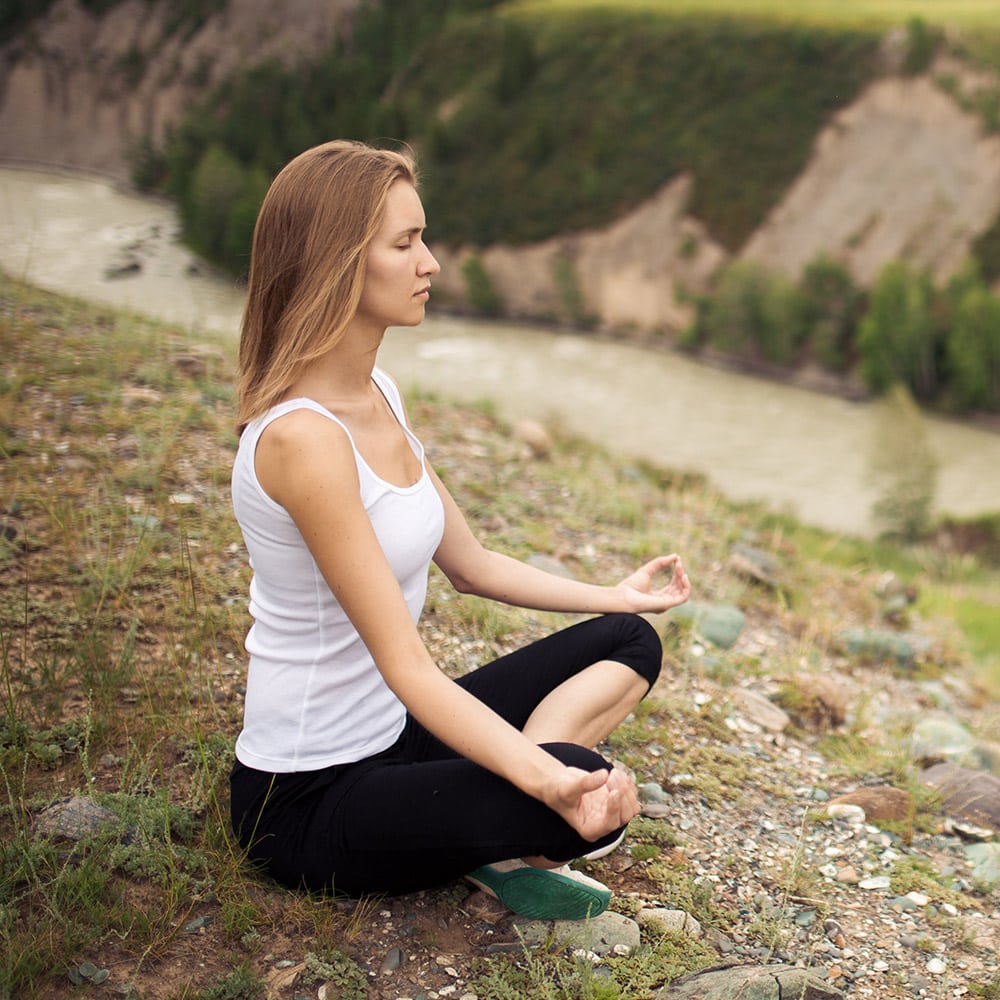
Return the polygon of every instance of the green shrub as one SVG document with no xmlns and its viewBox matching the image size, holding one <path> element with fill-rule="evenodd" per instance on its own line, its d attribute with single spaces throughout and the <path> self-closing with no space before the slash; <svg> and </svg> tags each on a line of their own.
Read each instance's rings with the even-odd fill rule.
<svg viewBox="0 0 1000 1000">
<path fill-rule="evenodd" d="M 258 168 L 245 168 L 221 147 L 216 145 L 209 148 L 199 163 L 191 182 L 190 193 L 183 206 L 182 217 L 186 233 L 193 246 L 210 259 L 222 262 L 231 270 L 238 273 L 246 267 L 254 223 L 269 182 L 266 174 Z"/>
<path fill-rule="evenodd" d="M 986 281 L 993 282 L 1000 276 L 1000 214 L 998 214 L 991 226 L 980 235 L 973 243 L 972 252 Z"/>
<path fill-rule="evenodd" d="M 903 65 L 903 72 L 909 75 L 915 75 L 925 72 L 929 67 L 933 59 L 940 41 L 939 32 L 932 28 L 920 16 L 909 19 L 906 26 L 907 46 L 906 54 Z"/>
<path fill-rule="evenodd" d="M 594 320 L 587 314 L 574 258 L 567 253 L 559 253 L 552 261 L 552 277 L 564 311 L 569 321 L 577 326 L 589 326 Z"/>
<path fill-rule="evenodd" d="M 957 409 L 1000 409 L 1000 300 L 983 285 L 967 288 L 958 303 L 946 342 L 946 359 L 949 377 L 949 394 Z"/>
<path fill-rule="evenodd" d="M 531 34 L 526 27 L 515 21 L 504 21 L 501 40 L 496 94 L 500 104 L 510 103 L 528 85 L 537 68 L 537 59 Z"/>
<path fill-rule="evenodd" d="M 846 266 L 828 256 L 821 255 L 805 267 L 799 286 L 803 311 L 803 337 L 817 362 L 825 368 L 838 372 L 848 371 L 853 361 L 855 336 L 864 301 L 864 294 L 857 286 Z"/>
<path fill-rule="evenodd" d="M 461 266 L 461 272 L 466 284 L 466 296 L 469 304 L 474 310 L 487 316 L 496 316 L 502 312 L 502 302 L 484 266 L 481 258 L 476 254 L 472 254 L 465 259 Z"/>
<path fill-rule="evenodd" d="M 858 339 L 862 376 L 869 388 L 878 393 L 883 393 L 896 383 L 903 385 L 919 399 L 928 400 L 934 397 L 938 384 L 937 358 L 938 336 L 932 312 L 933 289 L 928 275 L 916 271 L 903 262 L 893 261 L 884 267 L 870 293 L 868 309 L 859 326 Z"/>
<path fill-rule="evenodd" d="M 790 365 L 795 361 L 802 338 L 803 321 L 802 300 L 791 280 L 755 261 L 737 261 L 724 269 L 713 293 L 704 300 L 699 321 L 698 338 L 725 352 L 756 360 L 761 359 L 780 365 Z"/>
</svg>

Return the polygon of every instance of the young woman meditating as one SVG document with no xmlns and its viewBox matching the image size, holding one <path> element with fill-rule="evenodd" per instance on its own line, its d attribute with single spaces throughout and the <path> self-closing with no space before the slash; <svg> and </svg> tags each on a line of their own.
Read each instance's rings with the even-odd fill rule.
<svg viewBox="0 0 1000 1000">
<path fill-rule="evenodd" d="M 635 707 L 658 676 L 663 655 L 657 633 L 640 614 L 663 612 L 687 600 L 691 585 L 676 554 L 655 558 L 612 587 L 571 581 L 483 547 L 431 466 L 409 422 L 399 390 L 376 360 L 386 329 L 419 325 L 439 266 L 424 241 L 425 220 L 412 159 L 403 153 L 336 140 L 301 153 L 278 174 L 264 200 L 255 229 L 240 347 L 239 446 L 232 479 L 233 505 L 251 561 L 249 666 L 244 720 L 231 779 L 233 825 L 249 855 L 282 883 L 355 895 L 409 892 L 465 876 L 518 912 L 541 918 L 582 918 L 604 910 L 611 893 L 599 883 L 561 865 L 614 844 L 639 809 L 634 783 L 593 750 Z M 417 631 L 432 560 L 458 591 L 528 608 L 594 615 L 452 681 L 437 667 Z"/>
</svg>

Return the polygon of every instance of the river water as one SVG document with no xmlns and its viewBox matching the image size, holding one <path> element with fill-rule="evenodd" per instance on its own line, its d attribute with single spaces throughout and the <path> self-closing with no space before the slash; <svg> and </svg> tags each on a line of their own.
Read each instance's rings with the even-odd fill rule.
<svg viewBox="0 0 1000 1000">
<path fill-rule="evenodd" d="M 733 500 L 759 500 L 820 527 L 849 534 L 872 534 L 871 506 L 877 498 L 869 472 L 881 405 L 851 402 L 703 365 L 684 356 L 612 343 L 581 335 L 429 314 L 422 328 L 389 331 L 379 360 L 403 385 L 464 402 L 489 400 L 506 420 L 528 417 L 551 422 L 624 454 L 671 468 L 701 473 Z M 142 313 L 198 331 L 218 331 L 237 338 L 242 299 L 240 289 L 203 268 L 177 239 L 178 225 L 172 205 L 120 189 L 102 178 L 0 166 L 0 268 L 42 287 Z M 1000 510 L 1000 435 L 957 422 L 927 417 L 928 440 L 939 462 L 937 510 L 960 517 Z M 140 270 L 112 278 L 107 269 L 132 260 L 141 264 Z"/>
</svg>

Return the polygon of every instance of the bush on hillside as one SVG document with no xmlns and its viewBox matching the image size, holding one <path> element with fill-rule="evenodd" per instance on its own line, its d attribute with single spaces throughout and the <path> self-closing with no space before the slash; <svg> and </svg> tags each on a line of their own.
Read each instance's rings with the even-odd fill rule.
<svg viewBox="0 0 1000 1000">
<path fill-rule="evenodd" d="M 492 317 L 499 316 L 503 310 L 503 303 L 479 255 L 471 254 L 462 263 L 461 272 L 465 281 L 467 302 L 473 310 L 485 316 Z"/>
<path fill-rule="evenodd" d="M 691 211 L 705 221 L 715 238 L 733 250 L 745 240 L 805 165 L 813 142 L 831 112 L 849 102 L 877 71 L 877 33 L 644 13 L 613 8 L 547 17 L 489 10 L 498 0 L 400 0 L 399 4 L 369 3 L 358 7 L 352 32 L 320 57 L 290 68 L 272 64 L 253 67 L 219 87 L 190 111 L 159 152 L 159 163 L 138 143 L 142 179 L 165 178 L 164 189 L 183 203 L 190 195 L 190 179 L 209 147 L 218 143 L 244 168 L 270 174 L 307 146 L 339 136 L 379 143 L 406 141 L 419 151 L 424 199 L 434 239 L 453 245 L 521 244 L 604 224 L 637 206 L 677 175 L 688 170 L 696 177 Z"/>
<path fill-rule="evenodd" d="M 269 183 L 269 177 L 259 169 L 245 168 L 220 146 L 211 146 L 201 159 L 191 181 L 189 198 L 185 200 L 182 217 L 185 233 L 192 245 L 208 258 L 222 262 L 234 273 L 242 273 L 249 264 L 249 249 L 256 217 Z"/>
<path fill-rule="evenodd" d="M 1000 300 L 984 286 L 976 285 L 965 290 L 958 302 L 946 342 L 946 360 L 949 379 L 949 394 L 954 408 L 963 411 L 975 409 L 1000 410 Z"/>
<path fill-rule="evenodd" d="M 929 276 L 900 261 L 892 261 L 883 268 L 870 294 L 868 310 L 860 324 L 858 339 L 862 375 L 868 387 L 880 395 L 896 384 L 904 386 L 919 400 L 932 400 L 938 387 L 937 332 L 932 312 L 933 288 Z"/>
<path fill-rule="evenodd" d="M 697 322 L 696 341 L 710 344 L 720 351 L 756 361 L 760 360 L 779 365 L 791 365 L 796 361 L 803 334 L 803 300 L 793 283 L 782 275 L 755 261 L 737 261 L 723 269 L 713 294 L 702 301 Z"/>
<path fill-rule="evenodd" d="M 855 359 L 855 337 L 858 323 L 863 312 L 865 301 L 864 293 L 857 285 L 846 266 L 828 256 L 822 255 L 805 267 L 799 284 L 803 313 L 803 338 L 815 360 L 823 367 L 837 373 L 848 371 Z"/>
<path fill-rule="evenodd" d="M 907 47 L 902 70 L 909 75 L 916 75 L 926 72 L 932 61 L 941 42 L 941 35 L 939 31 L 929 26 L 925 20 L 919 17 L 909 19 L 906 28 L 906 35 Z"/>
</svg>

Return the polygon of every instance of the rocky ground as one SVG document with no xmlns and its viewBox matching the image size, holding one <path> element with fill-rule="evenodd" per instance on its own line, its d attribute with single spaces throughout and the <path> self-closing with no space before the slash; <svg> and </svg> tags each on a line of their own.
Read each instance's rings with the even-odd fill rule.
<svg viewBox="0 0 1000 1000">
<path fill-rule="evenodd" d="M 915 589 L 866 557 L 847 570 L 829 556 L 836 540 L 824 538 L 817 554 L 806 534 L 725 502 L 685 477 L 617 465 L 613 458 L 535 427 L 504 428 L 482 411 L 411 399 L 410 412 L 436 466 L 482 536 L 557 570 L 592 579 L 620 579 L 647 546 L 669 543 L 684 555 L 696 591 L 690 604 L 655 622 L 664 638 L 664 672 L 650 696 L 603 749 L 639 782 L 645 809 L 615 853 L 579 866 L 615 890 L 610 911 L 587 924 L 553 926 L 521 921 L 465 882 L 395 899 L 319 902 L 278 888 L 232 857 L 212 810 L 198 812 L 190 836 L 214 862 L 207 889 L 185 893 L 183 872 L 172 868 L 171 895 L 151 875 L 114 873 L 133 913 L 146 914 L 141 944 L 109 925 L 38 974 L 45 1000 L 83 990 L 144 1000 L 303 1000 L 307 998 L 633 1000 L 830 1000 L 1000 997 L 1000 717 L 949 623 L 921 617 Z M 187 802 L 204 776 L 168 747 L 200 732 L 203 753 L 214 738 L 221 775 L 229 763 L 243 703 L 246 564 L 228 513 L 226 485 L 233 445 L 225 359 L 161 338 L 144 348 L 130 328 L 101 348 L 115 328 L 105 317 L 25 301 L 23 290 L 6 300 L 3 348 L 11 353 L 4 414 L 2 609 L 18 643 L 3 650 L 8 709 L 36 725 L 47 703 L 61 725 L 108 705 L 101 746 L 81 767 L 81 737 L 29 749 L 5 778 L 13 809 L 0 810 L 4 833 L 29 814 L 36 834 L 59 816 L 38 803 L 75 797 Z M 77 595 L 86 584 L 90 541 L 73 514 L 118 498 L 130 524 L 156 534 L 148 565 L 114 599 L 143 620 L 133 678 L 96 703 L 73 677 L 31 673 L 32 656 L 64 625 L 79 639 Z M 434 575 L 422 628 L 429 647 L 446 672 L 464 670 L 554 627 L 550 617 L 488 612 L 458 600 Z M 199 589 L 207 642 L 199 648 L 188 584 Z M 172 452 L 162 457 L 156 447 L 171 441 L 171 407 L 183 417 Z M 250 986 L 208 986 L 246 968 Z M 33 899 L 17 898 L 21 920 L 40 919 Z M 83 920 L 83 900 L 74 897 L 61 917 Z M 117 563 L 100 561 L 103 585 L 112 586 Z M 212 364 L 222 371 L 216 384 L 204 380 Z M 172 866 L 187 855 L 162 848 Z M 172 375 L 154 370 L 158 352 Z M 44 484 L 42 504 L 27 482 Z"/>
<path fill-rule="evenodd" d="M 969 682 L 954 676 L 927 677 L 909 657 L 923 648 L 918 629 L 864 633 L 868 654 L 859 657 L 857 632 L 845 632 L 843 654 L 832 658 L 823 672 L 801 672 L 793 689 L 767 670 L 800 644 L 775 618 L 697 602 L 687 615 L 693 625 L 668 646 L 667 668 L 642 711 L 603 749 L 637 777 L 645 806 L 621 848 L 605 858 L 576 865 L 616 891 L 610 912 L 586 924 L 548 924 L 518 919 L 481 891 L 464 884 L 367 905 L 351 952 L 367 975 L 367 995 L 380 1000 L 482 999 L 507 996 L 600 997 L 595 980 L 617 984 L 607 996 L 718 1000 L 750 996 L 777 999 L 997 997 L 1000 986 L 1000 781 L 987 771 L 995 748 L 979 734 L 996 735 L 997 711 Z M 340 996 L 291 940 L 267 951 L 268 975 L 274 997 Z M 665 954 L 664 943 L 702 970 L 663 986 L 662 967 L 643 981 L 643 954 Z M 763 578 L 775 568 L 763 553 L 743 547 L 733 556 L 729 568 Z M 567 983 L 565 966 L 542 964 L 555 954 L 574 955 L 595 979 Z M 482 656 L 482 641 L 452 639 L 449 657 L 455 661 Z M 949 808 L 930 789 L 930 761 L 944 761 L 950 783 L 940 787 Z M 729 673 L 721 666 L 726 657 L 759 664 L 751 674 Z M 873 583 L 890 606 L 899 595 L 890 578 Z M 501 976 L 481 962 L 499 957 L 518 970 Z M 976 801 L 954 794 L 970 778 L 977 783 Z M 845 764 L 845 747 L 852 745 L 858 759 Z M 431 624 L 428 641 L 445 643 Z M 872 650 L 892 648 L 881 660 Z"/>
</svg>

